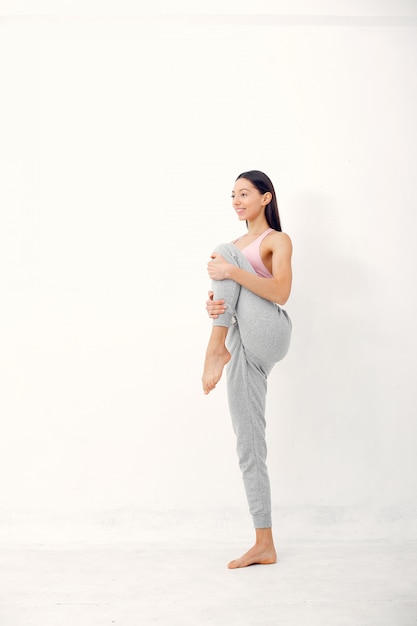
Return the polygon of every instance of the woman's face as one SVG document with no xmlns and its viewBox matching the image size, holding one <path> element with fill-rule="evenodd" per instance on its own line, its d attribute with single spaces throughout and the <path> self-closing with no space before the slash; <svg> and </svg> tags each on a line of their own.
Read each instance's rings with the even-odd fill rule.
<svg viewBox="0 0 417 626">
<path fill-rule="evenodd" d="M 238 216 L 239 220 L 244 221 L 249 221 L 254 219 L 264 212 L 265 204 L 267 204 L 266 199 L 267 194 L 261 194 L 257 188 L 248 180 L 240 177 L 235 183 L 234 188 L 232 192 L 233 206 Z"/>
</svg>

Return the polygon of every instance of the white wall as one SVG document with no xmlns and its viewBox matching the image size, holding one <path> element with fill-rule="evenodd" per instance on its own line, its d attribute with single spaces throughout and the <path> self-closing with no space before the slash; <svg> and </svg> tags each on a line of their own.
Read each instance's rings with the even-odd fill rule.
<svg viewBox="0 0 417 626">
<path fill-rule="evenodd" d="M 417 39 L 415 3 L 386 3 L 381 14 L 372 2 L 362 14 L 347 2 L 334 13 L 358 16 L 355 22 L 304 17 L 313 12 L 297 3 L 298 21 L 280 18 L 288 3 L 269 21 L 234 16 L 212 19 L 81 16 L 25 16 L 25 6 L 0 22 L 1 140 L 0 240 L 1 278 L 1 393 L 0 484 L 2 516 L 14 511 L 70 511 L 123 507 L 150 509 L 245 506 L 228 415 L 224 381 L 208 398 L 201 393 L 200 374 L 210 324 L 203 309 L 209 285 L 204 267 L 213 245 L 243 232 L 232 213 L 229 194 L 237 173 L 254 168 L 265 170 L 275 182 L 283 224 L 294 240 L 294 291 L 287 307 L 294 323 L 293 349 L 271 374 L 268 410 L 269 463 L 275 505 L 417 505 L 415 378 L 416 172 Z M 316 13 L 326 15 L 326 3 L 316 4 Z"/>
</svg>

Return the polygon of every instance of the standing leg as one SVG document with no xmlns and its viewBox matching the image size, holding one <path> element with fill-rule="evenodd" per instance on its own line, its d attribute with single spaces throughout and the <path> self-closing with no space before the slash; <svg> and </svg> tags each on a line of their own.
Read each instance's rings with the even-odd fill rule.
<svg viewBox="0 0 417 626">
<path fill-rule="evenodd" d="M 272 526 L 269 477 L 266 464 L 267 450 L 265 435 L 266 422 L 265 417 L 265 410 L 267 386 L 267 380 L 266 373 L 256 366 L 252 359 L 247 355 L 240 336 L 239 325 L 235 323 L 230 330 L 227 345 L 233 356 L 227 368 L 227 386 L 229 406 L 233 427 L 237 440 L 237 451 L 250 512 L 252 516 L 255 528 L 267 528 Z"/>
<path fill-rule="evenodd" d="M 238 323 L 230 328 L 227 344 L 232 354 L 232 359 L 227 369 L 228 395 L 233 427 L 237 438 L 237 450 L 239 462 L 250 511 L 256 532 L 256 541 L 254 546 L 240 558 L 230 562 L 228 566 L 231 569 L 245 567 L 252 564 L 274 564 L 277 558 L 272 535 L 271 503 L 269 478 L 266 463 L 267 449 L 265 435 L 265 407 L 267 384 L 267 374 L 246 352 L 241 340 Z"/>
<path fill-rule="evenodd" d="M 277 559 L 272 532 L 271 501 L 268 472 L 266 464 L 265 415 L 265 405 L 267 381 L 267 372 L 255 362 L 245 350 L 241 340 L 238 323 L 231 327 L 228 337 L 228 346 L 233 356 L 227 370 L 227 383 L 230 411 L 237 442 L 237 451 L 245 489 L 256 533 L 256 544 L 241 557 L 229 563 L 229 569 L 234 569 L 258 563 L 263 565 L 275 563 Z"/>
</svg>

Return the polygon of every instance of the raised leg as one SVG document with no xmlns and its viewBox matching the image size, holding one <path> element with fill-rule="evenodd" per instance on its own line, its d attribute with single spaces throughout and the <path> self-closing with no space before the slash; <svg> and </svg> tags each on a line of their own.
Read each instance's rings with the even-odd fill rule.
<svg viewBox="0 0 417 626">
<path fill-rule="evenodd" d="M 222 281 L 214 281 L 212 286 L 215 299 L 224 299 L 226 303 L 227 307 L 224 313 L 218 316 L 213 322 L 212 332 L 209 341 L 206 352 L 204 368 L 202 379 L 203 389 L 204 393 L 207 394 L 214 389 L 221 377 L 224 367 L 230 360 L 231 356 L 225 345 L 227 334 L 235 312 L 241 289 L 240 285 L 231 280 L 224 280 Z M 239 250 L 230 244 L 224 244 L 215 249 L 228 256 L 229 261 L 238 265 L 242 261 L 239 257 Z M 249 270 L 251 269 L 250 264 L 246 262 Z M 243 263 L 247 261 L 243 257 Z"/>
<path fill-rule="evenodd" d="M 223 299 L 226 304 L 226 311 L 213 321 L 213 326 L 222 326 L 229 327 L 234 316 L 239 325 L 241 338 L 246 350 L 265 367 L 270 370 L 272 366 L 286 355 L 289 347 L 291 335 L 291 322 L 286 312 L 274 303 L 258 296 L 231 280 L 213 281 L 212 288 L 214 295 L 214 299 Z M 232 244 L 222 244 L 215 249 L 228 261 L 249 272 L 255 273 L 252 267 L 239 249 Z"/>
</svg>

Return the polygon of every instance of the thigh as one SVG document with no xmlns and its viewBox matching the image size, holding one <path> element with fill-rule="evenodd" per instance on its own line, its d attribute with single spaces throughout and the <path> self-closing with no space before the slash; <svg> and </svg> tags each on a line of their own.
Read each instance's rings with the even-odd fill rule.
<svg viewBox="0 0 417 626">
<path fill-rule="evenodd" d="M 262 363 L 271 365 L 284 358 L 289 349 L 292 325 L 287 313 L 277 305 L 254 294 L 242 287 L 236 309 L 236 317 L 242 343 L 246 351 L 255 359 Z"/>
</svg>

